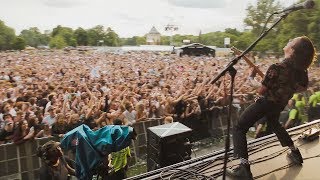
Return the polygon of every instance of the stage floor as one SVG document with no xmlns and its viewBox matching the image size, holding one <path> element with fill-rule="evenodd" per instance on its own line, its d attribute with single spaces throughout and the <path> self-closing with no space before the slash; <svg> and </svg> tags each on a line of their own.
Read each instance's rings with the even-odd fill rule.
<svg viewBox="0 0 320 180">
<path fill-rule="evenodd" d="M 302 132 L 313 127 L 319 128 L 320 120 L 319 120 L 288 130 L 292 138 L 299 149 L 304 159 L 304 162 L 302 166 L 292 164 L 286 156 L 289 151 L 288 147 L 282 147 L 274 134 L 251 141 L 248 144 L 248 148 L 250 156 L 249 159 L 252 164 L 251 166 L 251 170 L 255 179 L 272 180 L 291 180 L 295 179 L 300 180 L 311 180 L 320 179 L 320 147 L 319 138 L 310 142 L 305 141 L 300 138 Z M 187 161 L 167 167 L 153 171 L 137 176 L 128 179 L 189 179 L 187 180 L 196 179 L 222 179 L 224 155 L 224 150 L 216 152 Z M 228 168 L 238 164 L 239 164 L 239 161 L 229 157 Z M 237 178 L 232 178 L 227 176 L 226 179 L 232 180 Z M 232 150 L 229 152 L 232 157 Z"/>
</svg>

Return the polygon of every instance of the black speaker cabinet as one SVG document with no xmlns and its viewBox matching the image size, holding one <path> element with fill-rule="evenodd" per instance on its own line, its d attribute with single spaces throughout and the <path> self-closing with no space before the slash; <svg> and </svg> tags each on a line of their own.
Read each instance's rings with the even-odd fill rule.
<svg viewBox="0 0 320 180">
<path fill-rule="evenodd" d="M 163 167 L 170 165 L 190 159 L 191 151 L 191 146 L 188 138 L 190 137 L 192 130 L 186 126 L 178 122 L 173 122 L 175 123 L 166 124 L 158 126 L 150 127 L 147 131 L 147 165 L 148 171 L 154 170 Z"/>
</svg>

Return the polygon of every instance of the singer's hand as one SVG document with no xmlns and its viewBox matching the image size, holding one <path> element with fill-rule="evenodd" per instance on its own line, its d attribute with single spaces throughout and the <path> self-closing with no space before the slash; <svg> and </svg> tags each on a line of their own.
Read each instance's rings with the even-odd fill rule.
<svg viewBox="0 0 320 180">
<path fill-rule="evenodd" d="M 266 86 L 262 85 L 258 90 L 258 94 L 263 96 L 263 94 L 264 96 L 267 91 L 268 90 Z"/>
<path fill-rule="evenodd" d="M 252 68 L 252 70 L 250 74 L 250 77 L 254 78 L 256 76 L 257 72 L 255 68 Z"/>
</svg>

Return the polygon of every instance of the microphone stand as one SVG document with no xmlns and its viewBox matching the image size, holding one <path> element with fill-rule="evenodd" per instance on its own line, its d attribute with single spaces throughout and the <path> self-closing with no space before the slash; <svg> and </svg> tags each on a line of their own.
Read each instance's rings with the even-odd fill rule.
<svg viewBox="0 0 320 180">
<path fill-rule="evenodd" d="M 279 18 L 270 28 L 265 31 L 245 50 L 238 56 L 233 59 L 214 79 L 209 82 L 212 84 L 216 82 L 223 76 L 228 72 L 230 74 L 231 78 L 230 96 L 227 123 L 227 135 L 225 141 L 225 153 L 224 157 L 223 176 L 223 180 L 225 180 L 226 176 L 226 170 L 228 158 L 228 154 L 230 147 L 230 132 L 231 112 L 232 108 L 231 108 L 233 100 L 234 82 L 235 76 L 237 72 L 237 71 L 233 66 L 245 55 L 255 47 L 260 40 L 268 34 L 270 30 L 276 26 L 280 21 L 287 17 L 288 14 L 293 11 L 290 11 L 283 13 Z"/>
</svg>

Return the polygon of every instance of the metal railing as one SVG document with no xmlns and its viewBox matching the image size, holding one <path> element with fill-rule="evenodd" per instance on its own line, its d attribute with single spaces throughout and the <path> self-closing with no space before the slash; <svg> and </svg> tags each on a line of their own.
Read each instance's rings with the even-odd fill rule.
<svg viewBox="0 0 320 180">
<path fill-rule="evenodd" d="M 0 180 L 17 179 L 29 180 L 39 179 L 39 168 L 41 167 L 42 163 L 41 159 L 36 156 L 36 149 L 45 143 L 50 140 L 54 140 L 59 141 L 59 139 L 52 137 L 48 138 L 39 138 L 26 142 L 22 144 L 18 145 L 11 143 L 4 144 L 0 145 Z M 138 122 L 133 125 L 134 128 L 137 133 L 137 138 L 132 144 L 130 148 L 132 153 L 131 166 L 140 159 L 146 159 L 147 149 L 147 129 L 150 127 L 159 125 L 163 124 L 162 118 L 158 118 L 156 119 L 149 119 L 144 121 Z M 217 118 L 212 119 L 209 116 L 205 119 L 211 119 L 210 121 L 215 121 L 212 125 L 216 128 L 221 128 L 221 135 L 223 135 L 223 128 L 226 117 L 221 112 Z M 198 123 L 199 119 L 191 119 L 195 124 Z M 239 112 L 235 112 L 234 116 L 238 116 Z M 207 126 L 207 129 L 213 128 Z"/>
<path fill-rule="evenodd" d="M 39 138 L 26 142 L 22 144 L 18 145 L 12 143 L 8 143 L 0 145 L 0 180 L 17 179 L 30 180 L 39 179 L 39 168 L 41 167 L 42 163 L 41 159 L 36 156 L 36 152 L 37 148 L 45 143 L 50 140 L 54 140 L 58 141 L 60 140 L 54 137 L 48 138 Z M 156 126 L 161 124 L 161 119 L 150 119 L 145 121 L 139 122 L 133 125 L 138 135 L 137 140 L 133 142 L 130 148 L 133 156 L 131 161 L 132 163 L 137 162 L 137 159 L 146 154 L 146 136 L 147 128 L 152 126 Z"/>
<path fill-rule="evenodd" d="M 38 171 L 42 164 L 41 160 L 36 155 L 36 150 L 38 146 L 40 146 L 50 140 L 58 140 L 52 137 L 53 138 L 40 138 L 18 145 L 11 143 L 0 145 L 0 180 L 17 179 L 29 180 L 38 179 Z"/>
</svg>

